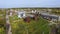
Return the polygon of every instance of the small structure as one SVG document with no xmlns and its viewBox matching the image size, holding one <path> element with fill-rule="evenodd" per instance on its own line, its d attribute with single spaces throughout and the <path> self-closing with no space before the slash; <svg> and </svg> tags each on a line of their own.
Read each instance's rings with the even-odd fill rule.
<svg viewBox="0 0 60 34">
<path fill-rule="evenodd" d="M 21 18 L 26 16 L 25 13 L 25 11 L 18 11 L 18 18 Z"/>
</svg>

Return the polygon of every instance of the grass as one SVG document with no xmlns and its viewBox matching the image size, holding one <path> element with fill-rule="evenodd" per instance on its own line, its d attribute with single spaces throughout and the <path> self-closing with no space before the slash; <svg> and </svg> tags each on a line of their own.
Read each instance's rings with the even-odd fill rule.
<svg viewBox="0 0 60 34">
<path fill-rule="evenodd" d="M 49 28 L 48 24 L 49 22 L 40 17 L 38 21 L 31 20 L 31 22 L 29 23 L 23 21 L 23 19 L 16 18 L 18 17 L 16 16 L 12 16 L 14 17 L 10 17 L 10 20 L 12 28 L 12 33 L 15 34 L 28 34 L 26 33 L 31 34 L 42 34 L 44 31 L 44 34 L 49 34 Z"/>
</svg>

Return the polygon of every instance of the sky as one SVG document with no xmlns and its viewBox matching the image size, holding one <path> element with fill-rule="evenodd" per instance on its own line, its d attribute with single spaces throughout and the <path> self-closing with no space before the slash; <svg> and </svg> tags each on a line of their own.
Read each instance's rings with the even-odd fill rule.
<svg viewBox="0 0 60 34">
<path fill-rule="evenodd" d="M 0 0 L 0 8 L 11 8 L 24 7 L 60 7 L 60 0 Z"/>
</svg>

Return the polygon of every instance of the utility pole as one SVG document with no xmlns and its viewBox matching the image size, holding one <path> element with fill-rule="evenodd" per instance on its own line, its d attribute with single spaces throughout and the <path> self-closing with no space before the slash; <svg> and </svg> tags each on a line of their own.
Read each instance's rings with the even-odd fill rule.
<svg viewBox="0 0 60 34">
<path fill-rule="evenodd" d="M 6 11 L 6 34 L 12 34 L 11 30 L 11 26 L 9 21 L 9 17 L 8 12 L 10 11 Z"/>
</svg>

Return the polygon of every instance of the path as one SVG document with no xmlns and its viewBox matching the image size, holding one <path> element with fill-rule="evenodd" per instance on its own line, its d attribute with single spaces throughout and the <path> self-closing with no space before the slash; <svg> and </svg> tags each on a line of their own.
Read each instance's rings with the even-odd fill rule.
<svg viewBox="0 0 60 34">
<path fill-rule="evenodd" d="M 8 11 L 6 11 L 6 34 L 12 34 L 11 30 L 11 26 L 9 20 Z"/>
</svg>

